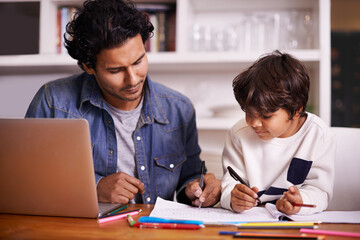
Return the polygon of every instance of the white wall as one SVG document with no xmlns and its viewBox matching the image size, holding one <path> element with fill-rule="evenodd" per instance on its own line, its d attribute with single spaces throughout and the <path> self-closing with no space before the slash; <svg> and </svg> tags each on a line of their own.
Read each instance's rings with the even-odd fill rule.
<svg viewBox="0 0 360 240">
<path fill-rule="evenodd" d="M 25 114 L 28 107 L 31 101 L 38 90 L 43 84 L 49 81 L 53 80 L 70 75 L 72 72 L 52 73 L 37 73 L 32 71 L 28 72 L 28 71 L 17 73 L 16 74 L 16 70 L 21 71 L 21 69 L 13 69 L 13 73 L 9 72 L 4 74 L 0 73 L 0 118 L 15 117 L 23 118 Z"/>
</svg>

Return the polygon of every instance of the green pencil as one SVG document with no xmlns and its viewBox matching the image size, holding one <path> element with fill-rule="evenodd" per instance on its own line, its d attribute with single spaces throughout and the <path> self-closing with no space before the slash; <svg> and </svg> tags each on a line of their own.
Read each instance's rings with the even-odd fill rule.
<svg viewBox="0 0 360 240">
<path fill-rule="evenodd" d="M 125 209 L 129 206 L 127 205 L 121 207 L 120 208 L 113 211 L 108 214 L 113 214 Z"/>
</svg>

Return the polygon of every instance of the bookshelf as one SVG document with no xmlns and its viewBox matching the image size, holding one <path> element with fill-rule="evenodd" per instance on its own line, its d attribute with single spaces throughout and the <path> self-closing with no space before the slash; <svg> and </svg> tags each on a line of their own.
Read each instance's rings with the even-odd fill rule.
<svg viewBox="0 0 360 240">
<path fill-rule="evenodd" d="M 148 53 L 149 63 L 149 72 L 152 79 L 174 88 L 190 97 L 197 109 L 198 127 L 201 131 L 215 131 L 229 129 L 242 113 L 234 108 L 233 117 L 230 109 L 228 116 L 213 112 L 214 108 L 220 109 L 237 106 L 231 90 L 232 79 L 240 72 L 263 54 L 271 51 L 276 48 L 290 53 L 304 62 L 310 72 L 312 80 L 311 84 L 310 103 L 311 109 L 330 125 L 331 108 L 330 64 L 330 0 L 221 0 L 161 0 L 141 1 L 137 0 L 137 4 L 143 6 L 147 3 L 156 4 L 167 4 L 176 7 L 176 21 L 175 48 L 170 51 Z M 0 0 L 0 4 L 4 2 L 39 2 L 40 6 L 39 39 L 39 53 L 23 55 L 0 55 L 0 77 L 13 72 L 29 68 L 39 73 L 55 71 L 65 68 L 68 73 L 79 71 L 75 61 L 65 54 L 57 54 L 56 42 L 57 38 L 57 9 L 62 6 L 72 6 L 81 8 L 82 0 Z M 281 32 L 286 28 L 279 22 L 286 14 L 309 11 L 311 15 L 312 30 L 309 34 L 312 42 L 308 45 L 301 34 L 290 43 L 298 42 L 296 47 L 290 47 L 281 40 Z M 218 40 L 214 48 L 202 49 L 196 48 L 195 41 L 201 40 L 199 33 L 195 31 L 203 28 L 205 33 L 209 27 L 213 29 L 212 38 Z M 253 42 L 258 41 L 256 47 L 243 37 L 248 35 L 244 29 L 251 17 L 252 26 L 263 26 L 262 34 L 257 33 L 258 38 L 253 38 Z M 229 35 L 237 30 L 237 38 L 233 41 L 229 41 Z M 264 24 L 270 17 L 277 29 Z M 202 40 L 200 46 L 206 46 L 206 40 Z M 272 41 L 272 45 L 260 46 L 268 43 Z M 253 31 L 262 31 L 258 29 L 253 27 Z M 274 35 L 279 38 L 270 40 Z M 301 39 L 304 44 L 299 44 Z"/>
</svg>

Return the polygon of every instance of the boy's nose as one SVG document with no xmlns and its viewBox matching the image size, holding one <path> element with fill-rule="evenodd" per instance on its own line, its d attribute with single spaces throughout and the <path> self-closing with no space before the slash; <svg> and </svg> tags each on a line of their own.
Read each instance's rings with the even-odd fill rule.
<svg viewBox="0 0 360 240">
<path fill-rule="evenodd" d="M 256 128 L 257 127 L 261 127 L 262 125 L 261 119 L 259 118 L 255 118 L 251 119 L 250 123 L 252 127 Z"/>
</svg>

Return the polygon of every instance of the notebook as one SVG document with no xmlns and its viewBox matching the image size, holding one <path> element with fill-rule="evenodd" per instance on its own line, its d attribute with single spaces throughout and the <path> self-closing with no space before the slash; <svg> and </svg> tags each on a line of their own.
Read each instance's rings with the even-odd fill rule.
<svg viewBox="0 0 360 240">
<path fill-rule="evenodd" d="M 101 216 L 119 207 L 119 204 L 102 203 L 98 204 L 97 199 L 90 135 L 88 122 L 83 119 L 0 119 L 0 213 L 22 214 L 56 216 L 94 218 Z"/>
</svg>

